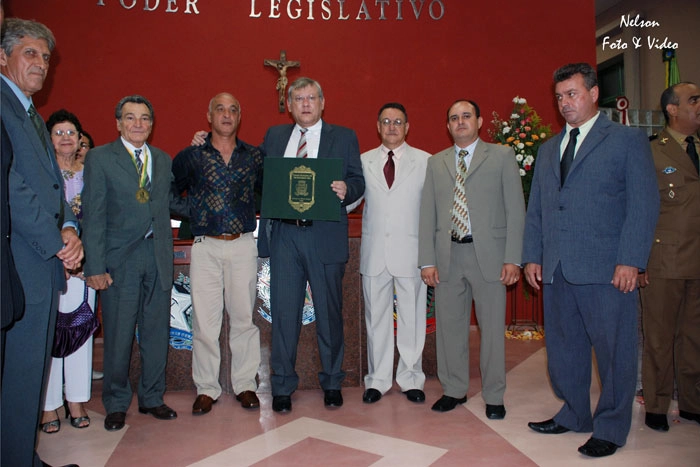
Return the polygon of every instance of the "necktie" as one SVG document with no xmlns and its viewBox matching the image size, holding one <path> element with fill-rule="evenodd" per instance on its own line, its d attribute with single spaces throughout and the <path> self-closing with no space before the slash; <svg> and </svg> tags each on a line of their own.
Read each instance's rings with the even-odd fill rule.
<svg viewBox="0 0 700 467">
<path fill-rule="evenodd" d="M 468 223 L 468 215 L 465 182 L 467 171 L 465 159 L 469 152 L 465 150 L 460 150 L 459 153 L 454 193 L 454 197 L 452 215 L 452 236 L 458 239 L 462 239 L 469 234 Z"/>
<path fill-rule="evenodd" d="M 560 163 L 561 177 L 561 187 L 564 183 L 574 159 L 577 137 L 580 132 L 579 128 L 573 128 L 569 134 L 569 141 L 566 147 Z"/>
<path fill-rule="evenodd" d="M 301 135 L 298 146 L 296 158 L 305 158 L 308 156 L 306 135 L 305 135 L 308 130 L 307 128 L 300 128 Z"/>
<path fill-rule="evenodd" d="M 395 165 L 393 157 L 394 155 L 393 151 L 388 151 L 388 158 L 383 170 L 388 187 L 391 188 L 394 181 L 395 173 Z"/>
<path fill-rule="evenodd" d="M 44 148 L 47 149 L 46 140 L 45 141 L 44 131 L 45 125 L 41 118 L 33 105 L 34 104 L 30 104 L 28 111 L 29 116 L 33 124 L 41 142 Z"/>
<path fill-rule="evenodd" d="M 137 170 L 140 177 L 143 177 L 143 186 L 146 190 L 150 192 L 151 187 L 151 183 L 146 169 L 144 169 L 144 165 L 141 157 L 142 149 L 136 149 L 134 152 L 134 157 Z"/>
<path fill-rule="evenodd" d="M 688 143 L 686 150 L 687 153 L 694 165 L 696 170 L 700 174 L 700 164 L 697 151 L 695 146 L 694 137 L 691 135 L 684 140 Z"/>
</svg>

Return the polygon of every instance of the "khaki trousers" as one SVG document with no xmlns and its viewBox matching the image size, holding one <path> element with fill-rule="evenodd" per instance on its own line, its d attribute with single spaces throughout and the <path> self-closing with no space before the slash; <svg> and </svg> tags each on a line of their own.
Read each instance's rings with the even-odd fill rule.
<svg viewBox="0 0 700 467">
<path fill-rule="evenodd" d="M 231 381 L 235 393 L 257 389 L 256 376 L 260 362 L 260 344 L 259 329 L 253 323 L 252 317 L 256 296 L 257 268 L 257 247 L 252 233 L 247 233 L 235 240 L 221 240 L 204 236 L 196 236 L 191 251 L 190 277 L 193 308 L 193 351 L 192 372 L 198 395 L 205 394 L 217 400 L 222 391 L 219 381 L 219 372 L 221 363 L 219 339 L 224 310 L 228 313 L 230 326 L 229 343 L 231 354 Z"/>
</svg>

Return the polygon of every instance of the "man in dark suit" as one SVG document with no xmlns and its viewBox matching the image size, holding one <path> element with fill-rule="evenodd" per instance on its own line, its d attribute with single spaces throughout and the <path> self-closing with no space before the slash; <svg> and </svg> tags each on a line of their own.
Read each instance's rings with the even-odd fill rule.
<svg viewBox="0 0 700 467">
<path fill-rule="evenodd" d="M 635 293 L 638 271 L 646 267 L 659 207 L 659 197 L 655 182 L 653 162 L 647 139 L 642 131 L 613 123 L 597 111 L 598 92 L 596 71 L 587 63 L 565 65 L 554 73 L 555 93 L 560 113 L 568 123 L 559 136 L 548 141 L 539 150 L 526 219 L 523 259 L 527 281 L 536 289 L 544 282 L 544 306 L 549 377 L 556 396 L 564 401 L 564 405 L 551 420 L 529 423 L 530 428 L 540 433 L 593 432 L 592 437 L 578 449 L 584 455 L 598 457 L 610 455 L 625 443 L 630 426 L 636 382 L 637 358 L 637 298 Z M 602 389 L 597 408 L 592 417 L 590 410 L 591 348 L 595 350 Z"/>
<path fill-rule="evenodd" d="M 266 133 L 262 147 L 268 157 L 343 158 L 342 180 L 333 181 L 331 188 L 339 197 L 340 222 L 280 219 L 265 220 L 261 223 L 258 246 L 260 257 L 270 256 L 272 329 L 271 357 L 273 410 L 283 413 L 292 409 L 291 396 L 298 386 L 298 377 L 295 371 L 297 347 L 301 324 L 306 282 L 310 284 L 316 316 L 316 327 L 322 370 L 319 374 L 320 384 L 324 392 L 325 406 L 338 407 L 342 405 L 341 383 L 345 375 L 341 368 L 344 354 L 342 305 L 342 280 L 348 256 L 348 222 L 345 206 L 354 202 L 363 194 L 365 185 L 361 165 L 358 141 L 353 130 L 329 124 L 321 119 L 324 106 L 324 98 L 320 83 L 308 78 L 300 78 L 291 84 L 288 92 L 287 105 L 296 123 L 271 127 Z"/>
<path fill-rule="evenodd" d="M 700 217 L 700 177 L 698 171 L 700 116 L 700 87 L 693 83 L 683 82 L 666 89 L 661 96 L 661 106 L 668 125 L 651 142 L 661 201 L 661 209 L 646 273 L 640 277 L 644 339 L 642 367 L 642 381 L 646 412 L 645 422 L 650 428 L 661 431 L 668 431 L 667 414 L 674 388 L 674 379 L 677 384 L 679 414 L 683 418 L 700 423 Z"/>
<path fill-rule="evenodd" d="M 465 403 L 469 384 L 469 326 L 473 299 L 481 332 L 480 365 L 486 416 L 491 419 L 504 419 L 506 412 L 503 399 L 506 387 L 504 330 L 506 302 L 506 287 L 519 280 L 525 210 L 522 187 L 513 150 L 508 147 L 485 143 L 477 136 L 483 121 L 478 105 L 474 101 L 458 100 L 447 111 L 447 126 L 455 144 L 429 158 L 421 200 L 418 263 L 421 267 L 421 276 L 427 285 L 435 287 L 436 301 L 438 375 L 445 394 L 433 405 L 432 410 L 443 412 L 454 409 L 457 404 Z M 459 204 L 458 190 L 466 197 L 466 206 Z M 463 220 L 456 218 L 463 208 Z"/>
<path fill-rule="evenodd" d="M 24 310 L 24 298 L 19 277 L 16 270 L 10 246 L 10 230 L 11 226 L 9 205 L 8 190 L 9 171 L 13 156 L 12 144 L 2 122 L 0 122 L 1 139 L 0 144 L 1 170 L 0 195 L 1 199 L 0 204 L 2 211 L 0 219 L 0 260 L 1 264 L 0 277 L 1 286 L 0 299 L 1 326 L 0 337 L 0 389 L 2 382 L 2 368 L 4 368 L 5 337 L 6 331 L 13 323 L 21 318 Z M 4 13 L 2 4 L 0 0 L 0 26 L 4 21 Z"/>
<path fill-rule="evenodd" d="M 171 183 L 171 159 L 167 153 L 146 144 L 154 122 L 153 108 L 145 97 L 135 95 L 124 97 L 117 105 L 115 114 L 117 127 L 122 135 L 116 141 L 90 150 L 86 158 L 84 174 L 85 187 L 83 193 L 83 235 L 86 253 L 85 274 L 88 285 L 101 291 L 104 338 L 104 382 L 102 400 L 107 413 L 104 428 L 110 431 L 123 429 L 127 410 L 133 398 L 128 376 L 134 332 L 137 324 L 142 367 L 138 388 L 139 412 L 152 414 L 159 419 L 174 419 L 178 414 L 163 402 L 170 319 L 170 293 L 173 277 L 173 251 L 170 221 Z"/>
<path fill-rule="evenodd" d="M 8 138 L 3 138 L 3 158 L 7 144 L 11 144 L 14 156 L 9 173 L 9 201 L 11 218 L 12 254 L 26 300 L 23 316 L 6 333 L 2 387 L 2 464 L 15 466 L 43 465 L 34 451 L 39 417 L 43 403 L 42 395 L 53 341 L 59 292 L 65 288 L 64 268 L 75 269 L 83 258 L 83 248 L 77 233 L 77 221 L 64 199 L 62 178 L 55 161 L 49 133 L 33 105 L 32 96 L 42 88 L 46 77 L 55 40 L 50 30 L 40 23 L 12 18 L 5 21 L 2 31 L 2 49 L 0 53 L 2 127 Z"/>
<path fill-rule="evenodd" d="M 0 370 L 4 368 L 5 344 L 5 338 L 6 330 L 10 328 L 12 324 L 20 319 L 24 310 L 24 297 L 19 276 L 16 269 L 10 246 L 10 231 L 11 225 L 8 193 L 8 182 L 9 170 L 13 155 L 12 144 L 2 123 L 0 126 L 1 137 L 0 144 L 0 155 L 2 159 L 2 180 L 0 184 L 1 190 L 1 199 L 0 206 L 2 210 L 0 239 L 1 243 L 0 258 L 2 268 L 0 272 L 1 290 L 1 310 L 2 318 L 1 325 L 0 354 L 2 363 Z M 0 388 L 2 382 L 0 378 Z"/>
</svg>

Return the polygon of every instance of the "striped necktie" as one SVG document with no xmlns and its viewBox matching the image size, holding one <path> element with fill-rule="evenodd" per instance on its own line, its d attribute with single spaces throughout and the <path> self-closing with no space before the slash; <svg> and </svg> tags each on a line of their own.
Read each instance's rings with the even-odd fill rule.
<svg viewBox="0 0 700 467">
<path fill-rule="evenodd" d="M 452 237 L 460 240 L 464 238 L 469 234 L 468 223 L 468 213 L 465 183 L 467 173 L 467 169 L 465 159 L 468 154 L 467 150 L 460 150 L 458 156 L 458 161 L 454 192 L 454 199 L 452 213 L 452 229 L 451 233 Z"/>
<path fill-rule="evenodd" d="M 308 130 L 307 128 L 300 128 L 301 135 L 298 146 L 296 158 L 307 158 L 308 154 L 306 137 L 305 135 Z"/>
<path fill-rule="evenodd" d="M 141 158 L 142 149 L 136 149 L 134 152 L 134 157 L 137 170 L 140 178 L 144 170 L 144 166 L 143 162 Z M 144 186 L 143 186 L 146 190 L 150 192 L 151 188 L 151 183 L 146 168 L 144 179 Z"/>
</svg>

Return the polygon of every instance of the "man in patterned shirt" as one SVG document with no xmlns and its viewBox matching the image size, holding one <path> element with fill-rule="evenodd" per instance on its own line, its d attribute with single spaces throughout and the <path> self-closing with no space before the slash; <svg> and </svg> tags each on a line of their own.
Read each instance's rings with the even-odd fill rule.
<svg viewBox="0 0 700 467">
<path fill-rule="evenodd" d="M 222 392 L 219 382 L 220 356 L 219 339 L 224 309 L 228 312 L 230 325 L 229 342 L 232 355 L 231 366 L 232 385 L 237 399 L 244 408 L 255 409 L 260 407 L 256 392 L 256 375 L 260 361 L 260 346 L 259 329 L 253 324 L 252 316 L 256 295 L 257 263 L 257 249 L 253 233 L 256 227 L 255 199 L 254 192 L 261 184 L 263 156 L 260 150 L 238 139 L 237 132 L 241 117 L 241 108 L 237 99 L 229 93 L 220 93 L 211 99 L 207 116 L 211 129 L 203 145 L 187 147 L 175 157 L 172 168 L 178 193 L 186 191 L 190 204 L 190 221 L 194 240 L 191 252 L 190 272 L 193 309 L 193 353 L 192 372 L 198 395 L 193 406 L 193 415 L 207 414 Z"/>
</svg>

